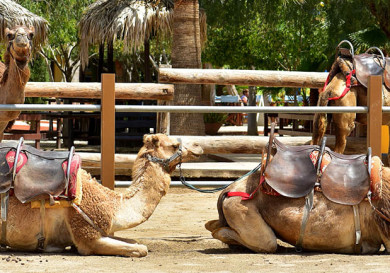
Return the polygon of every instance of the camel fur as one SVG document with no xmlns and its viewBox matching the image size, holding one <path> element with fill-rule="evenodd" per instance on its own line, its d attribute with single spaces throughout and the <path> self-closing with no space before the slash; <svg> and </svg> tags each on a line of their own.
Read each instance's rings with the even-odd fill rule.
<svg viewBox="0 0 390 273">
<path fill-rule="evenodd" d="M 217 205 L 220 219 L 207 222 L 205 226 L 211 233 L 213 237 L 229 245 L 241 245 L 255 252 L 268 253 L 273 253 L 277 251 L 277 238 L 294 246 L 299 237 L 305 202 L 305 198 L 294 199 L 281 196 L 268 195 L 258 190 L 252 200 L 241 200 L 241 197 L 225 197 L 227 192 L 233 192 L 240 191 L 250 193 L 254 191 L 259 184 L 260 172 L 259 171 L 231 185 L 220 194 Z M 321 192 L 316 191 L 314 195 L 314 205 L 308 220 L 303 239 L 303 250 L 312 251 L 351 254 L 356 253 L 354 219 L 353 207 L 330 202 Z M 381 218 L 373 209 L 367 200 L 358 204 L 362 236 L 360 253 L 365 254 L 377 253 L 383 244 L 388 252 L 390 252 L 390 223 Z M 382 199 L 373 203 L 386 217 L 390 217 L 390 168 L 383 168 L 382 172 L 383 192 Z"/>
<path fill-rule="evenodd" d="M 329 98 L 337 97 L 341 95 L 346 86 L 346 80 L 345 73 L 339 71 L 332 79 L 325 89 L 319 95 L 317 106 L 367 106 L 367 89 L 362 85 L 352 86 L 346 95 L 340 99 L 329 101 Z M 335 127 L 335 133 L 336 141 L 334 151 L 338 153 L 344 153 L 348 137 L 355 127 L 355 121 L 362 124 L 367 124 L 367 114 L 345 113 L 332 113 L 332 120 Z M 323 113 L 316 113 L 314 117 L 313 126 L 313 132 L 311 144 L 319 145 L 326 131 L 327 123 L 327 115 Z M 390 93 L 386 86 L 382 84 L 382 97 L 384 106 L 390 106 Z M 390 115 L 385 113 L 384 112 L 382 121 L 383 125 L 390 125 Z M 346 65 L 353 67 L 351 60 L 344 60 Z"/>
<path fill-rule="evenodd" d="M 175 139 L 162 134 L 146 135 L 144 139 L 144 145 L 139 151 L 133 167 L 133 183 L 124 194 L 113 191 L 101 185 L 84 170 L 80 170 L 82 189 L 82 200 L 79 207 L 89 216 L 93 223 L 107 234 L 112 234 L 117 231 L 134 227 L 144 222 L 151 216 L 161 199 L 168 191 L 171 179 L 170 174 L 179 162 L 179 157 L 170 163 L 168 170 L 160 164 L 149 161 L 147 155 L 154 156 L 163 159 L 169 158 L 179 150 L 179 142 Z M 67 246 L 75 246 L 81 255 L 115 255 L 141 257 L 147 255 L 147 247 L 130 239 L 124 239 L 109 235 L 105 236 L 93 227 L 72 207 L 64 208 L 46 209 L 44 222 L 45 226 L 45 252 L 63 252 Z M 27 251 L 35 251 L 37 246 L 37 235 L 40 231 L 41 217 L 39 209 L 32 209 L 30 203 L 22 204 L 13 196 L 11 196 L 9 205 L 6 238 L 7 245 L 12 249 Z M 203 152 L 200 146 L 193 145 L 182 148 L 182 161 L 196 159 Z"/>
<path fill-rule="evenodd" d="M 8 41 L 7 49 L 4 55 L 4 63 L 0 62 L 0 104 L 23 104 L 25 99 L 24 90 L 26 85 L 30 77 L 30 71 L 28 65 L 31 55 L 32 45 L 32 41 L 34 34 L 34 27 L 28 28 L 24 26 L 16 26 L 11 29 L 6 28 L 5 33 L 7 37 Z M 19 115 L 21 111 L 0 111 L 0 142 L 3 138 L 4 130 L 5 130 L 9 122 L 15 120 Z"/>
</svg>

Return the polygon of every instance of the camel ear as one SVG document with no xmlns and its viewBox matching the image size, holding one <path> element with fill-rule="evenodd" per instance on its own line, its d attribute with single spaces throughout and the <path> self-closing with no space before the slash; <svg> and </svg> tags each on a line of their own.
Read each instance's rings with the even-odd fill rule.
<svg viewBox="0 0 390 273">
<path fill-rule="evenodd" d="M 144 136 L 143 140 L 144 144 L 151 144 L 157 147 L 159 146 L 159 137 L 155 135 L 144 135 Z"/>
</svg>

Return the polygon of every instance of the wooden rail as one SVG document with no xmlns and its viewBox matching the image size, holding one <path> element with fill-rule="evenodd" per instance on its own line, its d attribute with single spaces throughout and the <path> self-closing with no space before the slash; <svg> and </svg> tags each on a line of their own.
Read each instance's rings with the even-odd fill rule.
<svg viewBox="0 0 390 273">
<path fill-rule="evenodd" d="M 25 97 L 45 97 L 68 98 L 78 98 L 101 99 L 102 95 L 101 83 L 77 83 L 55 82 L 28 82 L 25 89 Z M 172 84 L 137 83 L 115 83 L 115 98 L 118 99 L 152 100 L 173 100 L 174 88 Z"/>
<path fill-rule="evenodd" d="M 247 70 L 214 69 L 191 69 L 169 68 L 159 68 L 159 82 L 163 83 L 188 84 L 208 84 L 231 85 L 245 85 L 252 86 L 275 87 L 298 87 L 321 88 L 324 86 L 328 73 L 324 72 L 310 72 L 288 71 Z"/>
</svg>

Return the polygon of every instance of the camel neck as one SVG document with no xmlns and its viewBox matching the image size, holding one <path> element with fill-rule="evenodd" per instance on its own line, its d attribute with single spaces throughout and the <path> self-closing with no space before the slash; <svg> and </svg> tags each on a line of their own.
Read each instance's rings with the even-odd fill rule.
<svg viewBox="0 0 390 273">
<path fill-rule="evenodd" d="M 133 182 L 131 186 L 123 196 L 118 210 L 114 218 L 113 231 L 129 228 L 140 224 L 147 220 L 152 214 L 162 198 L 168 191 L 171 179 L 170 178 L 170 174 L 165 171 L 159 164 L 150 162 L 146 159 L 139 156 L 134 163 L 133 172 Z"/>
<path fill-rule="evenodd" d="M 3 103 L 24 103 L 24 89 L 29 79 L 30 75 L 30 72 L 27 61 L 17 61 L 11 57 L 10 59 L 9 66 L 7 67 L 6 78 L 7 76 L 5 83 L 1 87 L 2 91 L 6 90 L 6 96 L 3 96 Z"/>
</svg>

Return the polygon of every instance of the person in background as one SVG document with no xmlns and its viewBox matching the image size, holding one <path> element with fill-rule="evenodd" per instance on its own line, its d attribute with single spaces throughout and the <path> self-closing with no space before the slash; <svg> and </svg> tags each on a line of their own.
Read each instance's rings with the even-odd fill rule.
<svg viewBox="0 0 390 273">
<path fill-rule="evenodd" d="M 244 89 L 242 93 L 242 96 L 240 98 L 242 102 L 244 105 L 245 106 L 249 105 L 248 104 L 249 89 L 248 91 L 248 89 Z"/>
</svg>

